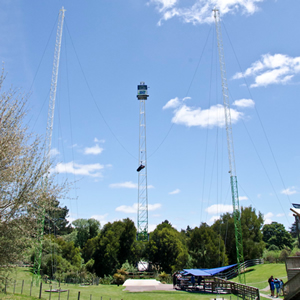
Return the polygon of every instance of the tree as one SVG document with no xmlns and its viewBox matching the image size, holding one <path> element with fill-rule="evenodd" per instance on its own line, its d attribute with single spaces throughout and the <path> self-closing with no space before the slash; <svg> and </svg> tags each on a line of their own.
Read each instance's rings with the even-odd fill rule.
<svg viewBox="0 0 300 300">
<path fill-rule="evenodd" d="M 252 259 L 261 258 L 265 248 L 265 244 L 263 240 L 263 236 L 261 231 L 263 226 L 264 220 L 263 215 L 259 212 L 257 216 L 255 209 L 250 206 L 245 208 L 243 206 L 241 209 L 241 225 L 242 229 L 243 247 L 244 260 L 248 260 Z"/>
<path fill-rule="evenodd" d="M 32 237 L 36 236 L 36 221 L 43 211 L 51 209 L 51 198 L 59 199 L 64 188 L 53 183 L 53 177 L 49 177 L 46 190 L 43 184 L 45 176 L 48 175 L 49 167 L 45 162 L 43 145 L 40 141 L 40 138 L 29 132 L 29 128 L 24 125 L 24 119 L 27 113 L 26 106 L 27 96 L 20 93 L 15 89 L 9 89 L 7 92 L 3 91 L 4 76 L 2 71 L 0 78 L 0 189 L 0 268 L 21 259 L 24 251 L 32 241 Z"/>
<path fill-rule="evenodd" d="M 241 210 L 241 224 L 243 244 L 243 248 L 244 260 L 253 259 L 262 257 L 263 251 L 265 247 L 265 243 L 263 242 L 261 230 L 263 225 L 263 216 L 260 212 L 256 213 L 255 208 L 254 210 L 251 206 L 246 208 L 242 207 Z M 221 236 L 224 242 L 228 259 L 230 265 L 236 263 L 235 231 L 234 226 L 234 219 L 232 213 L 226 213 L 221 215 L 220 219 L 215 221 L 216 222 L 212 225 L 212 229 Z"/>
<path fill-rule="evenodd" d="M 235 240 L 234 219 L 232 214 L 230 213 L 226 213 L 222 215 L 221 215 L 220 219 L 216 220 L 214 224 L 212 225 L 212 229 L 218 234 L 220 235 L 224 243 L 226 251 L 226 254 L 228 258 L 228 264 L 232 264 L 236 263 L 236 253 Z"/>
<path fill-rule="evenodd" d="M 281 250 L 286 246 L 290 248 L 291 250 L 293 247 L 293 239 L 290 233 L 285 229 L 284 225 L 276 222 L 271 222 L 273 223 L 264 225 L 262 230 L 263 234 L 263 238 L 264 242 L 268 245 L 266 246 L 269 247 L 272 245 L 276 246 Z"/>
<path fill-rule="evenodd" d="M 102 277 L 105 275 L 111 275 L 127 261 L 131 263 L 136 262 L 136 251 L 135 247 L 136 243 L 136 229 L 132 220 L 127 218 L 121 221 L 110 222 L 104 225 L 99 235 L 93 239 L 87 241 L 87 246 L 83 249 L 85 261 L 91 258 L 95 260 L 94 267 L 97 274 Z"/>
<path fill-rule="evenodd" d="M 59 206 L 60 202 L 56 199 L 52 199 L 52 201 L 51 210 L 46 211 L 45 214 L 44 230 L 45 234 L 49 234 L 62 235 L 70 234 L 73 230 L 73 229 L 67 218 L 69 211 L 70 210 L 66 207 L 68 206 L 62 207 Z"/>
<path fill-rule="evenodd" d="M 76 236 L 76 240 L 75 245 L 81 248 L 83 248 L 87 240 L 91 239 L 95 237 L 99 234 L 100 230 L 100 222 L 95 219 L 92 218 L 88 219 L 78 219 L 72 222 L 73 226 L 74 226 L 77 233 Z"/>
<path fill-rule="evenodd" d="M 192 263 L 194 267 L 199 268 L 210 268 L 219 267 L 223 265 L 227 265 L 228 261 L 227 256 L 225 252 L 225 246 L 223 241 L 220 235 L 218 234 L 210 227 L 206 223 L 202 223 L 200 227 L 197 227 L 192 231 L 189 242 L 189 252 L 192 258 Z"/>
<path fill-rule="evenodd" d="M 180 233 L 176 229 L 172 227 L 170 223 L 165 221 L 161 224 L 159 224 L 155 230 L 150 234 L 149 243 L 147 249 L 150 261 L 162 270 L 168 273 L 183 268 L 188 260 L 188 253 L 186 248 L 184 244 L 182 243 Z"/>
</svg>

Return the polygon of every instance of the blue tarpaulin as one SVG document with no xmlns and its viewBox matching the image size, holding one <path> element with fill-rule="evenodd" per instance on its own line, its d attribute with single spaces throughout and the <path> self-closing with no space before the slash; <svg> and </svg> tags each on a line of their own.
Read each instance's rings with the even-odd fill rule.
<svg viewBox="0 0 300 300">
<path fill-rule="evenodd" d="M 237 265 L 238 264 L 234 264 L 232 265 L 231 265 L 223 267 L 208 269 L 186 269 L 182 270 L 184 271 L 183 275 L 187 275 L 202 276 L 212 276 L 219 273 L 224 271 Z"/>
</svg>

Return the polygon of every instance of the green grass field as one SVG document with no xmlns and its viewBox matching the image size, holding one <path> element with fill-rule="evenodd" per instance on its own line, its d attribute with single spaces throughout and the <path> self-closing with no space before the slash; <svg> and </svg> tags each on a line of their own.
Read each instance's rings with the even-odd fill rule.
<svg viewBox="0 0 300 300">
<path fill-rule="evenodd" d="M 123 286 L 108 285 L 90 286 L 71 285 L 63 284 L 60 287 L 70 291 L 59 294 L 55 293 L 51 293 L 51 299 L 55 299 L 67 300 L 69 295 L 69 300 L 78 299 L 78 293 L 80 290 L 80 300 L 122 300 L 132 300 L 130 299 L 149 300 L 164 299 L 177 300 L 181 299 L 188 300 L 199 299 L 203 300 L 218 299 L 239 299 L 233 295 L 219 295 L 192 293 L 181 291 L 156 291 L 148 292 L 132 293 L 125 291 Z M 12 275 L 13 278 L 11 283 L 7 289 L 7 294 L 0 294 L 0 300 L 24 300 L 29 300 L 38 299 L 39 293 L 39 287 L 35 284 L 31 285 L 32 277 L 30 271 L 25 268 L 17 268 Z M 247 284 L 262 290 L 268 286 L 267 279 L 272 275 L 286 281 L 286 273 L 284 264 L 266 264 L 252 267 L 247 270 L 246 276 Z M 43 284 L 42 295 L 42 300 L 50 299 L 50 293 L 46 293 L 45 290 L 50 288 L 50 284 Z M 53 284 L 53 288 L 57 288 L 59 286 Z M 239 281 L 236 277 L 233 281 Z M 268 295 L 268 291 L 263 292 Z M 262 300 L 267 298 L 261 297 Z M 22 289 L 22 283 L 23 285 L 23 292 Z"/>
</svg>

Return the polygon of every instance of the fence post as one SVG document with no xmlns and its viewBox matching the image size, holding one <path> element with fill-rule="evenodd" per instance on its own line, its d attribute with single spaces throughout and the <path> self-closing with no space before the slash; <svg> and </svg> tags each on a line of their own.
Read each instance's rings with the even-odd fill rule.
<svg viewBox="0 0 300 300">
<path fill-rule="evenodd" d="M 78 291 L 78 300 L 80 300 L 80 291 Z"/>
<path fill-rule="evenodd" d="M 15 279 L 14 284 L 13 295 L 15 292 L 16 280 Z"/>
<path fill-rule="evenodd" d="M 7 291 L 7 280 L 6 278 L 5 285 L 4 292 L 6 295 Z"/>
<path fill-rule="evenodd" d="M 51 300 L 52 286 L 50 286 L 49 300 Z"/>
<path fill-rule="evenodd" d="M 92 294 L 90 294 L 90 300 L 92 300 Z"/>
<path fill-rule="evenodd" d="M 69 291 L 68 289 L 67 300 L 69 300 Z"/>
<path fill-rule="evenodd" d="M 42 291 L 42 281 L 40 284 L 39 298 L 40 299 L 41 299 Z"/>
<path fill-rule="evenodd" d="M 21 296 L 23 294 L 24 280 L 22 280 L 22 285 L 21 292 Z"/>
<path fill-rule="evenodd" d="M 32 291 L 33 281 L 31 281 L 30 292 L 30 297 L 32 293 Z"/>
<path fill-rule="evenodd" d="M 59 295 L 58 299 L 60 300 L 60 296 L 61 290 L 59 288 Z"/>
</svg>

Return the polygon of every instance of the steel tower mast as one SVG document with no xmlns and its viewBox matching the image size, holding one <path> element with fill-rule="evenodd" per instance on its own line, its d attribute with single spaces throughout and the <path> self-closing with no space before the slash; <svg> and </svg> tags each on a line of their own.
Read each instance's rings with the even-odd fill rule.
<svg viewBox="0 0 300 300">
<path fill-rule="evenodd" d="M 244 262 L 243 249 L 242 235 L 241 222 L 241 215 L 239 203 L 238 188 L 237 177 L 236 173 L 234 151 L 232 129 L 231 122 L 231 118 L 227 80 L 225 65 L 223 44 L 222 39 L 221 27 L 220 20 L 220 14 L 218 9 L 213 9 L 214 14 L 218 48 L 219 59 L 221 74 L 222 86 L 223 102 L 225 117 L 225 121 L 227 137 L 227 141 L 229 162 L 229 168 L 231 188 L 232 198 L 233 212 L 236 244 L 237 262 L 239 273 L 239 281 L 242 283 L 246 283 L 245 274 L 241 275 L 241 271 L 240 264 Z"/>
<path fill-rule="evenodd" d="M 138 201 L 137 224 L 137 240 L 144 241 L 148 241 L 148 202 L 147 179 L 147 161 L 146 138 L 146 110 L 145 101 L 148 97 L 148 87 L 144 82 L 140 82 L 140 86 L 138 84 L 137 97 L 140 103 L 139 116 L 139 166 L 137 170 L 138 174 Z"/>
<path fill-rule="evenodd" d="M 58 23 L 57 30 L 55 47 L 53 64 L 51 85 L 49 102 L 47 123 L 46 136 L 44 157 L 46 166 L 49 166 L 50 160 L 50 156 L 52 137 L 53 125 L 54 115 L 57 84 L 59 65 L 61 45 L 63 28 L 64 18 L 66 11 L 63 6 L 59 13 Z M 37 220 L 38 224 L 37 233 L 38 244 L 35 251 L 34 268 L 34 274 L 37 278 L 40 277 L 40 273 L 42 253 L 42 243 L 44 231 L 45 209 L 43 209 L 42 214 L 38 216 Z M 48 179 L 46 176 L 44 183 L 44 189 L 47 193 L 48 183 Z"/>
</svg>

